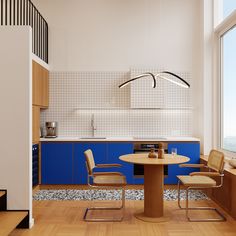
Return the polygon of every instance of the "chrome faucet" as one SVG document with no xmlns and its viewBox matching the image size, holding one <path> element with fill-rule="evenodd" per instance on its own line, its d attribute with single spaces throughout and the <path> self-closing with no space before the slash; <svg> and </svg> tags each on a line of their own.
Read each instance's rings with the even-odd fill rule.
<svg viewBox="0 0 236 236">
<path fill-rule="evenodd" d="M 92 137 L 95 137 L 95 132 L 97 129 L 95 125 L 94 114 L 92 114 L 91 119 L 91 125 L 92 133 Z"/>
</svg>

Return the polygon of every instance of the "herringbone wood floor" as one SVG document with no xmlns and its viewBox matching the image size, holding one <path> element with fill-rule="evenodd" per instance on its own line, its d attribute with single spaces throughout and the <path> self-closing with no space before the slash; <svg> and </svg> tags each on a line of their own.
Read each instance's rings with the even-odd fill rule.
<svg viewBox="0 0 236 236">
<path fill-rule="evenodd" d="M 10 236 L 73 236 L 77 235 L 86 236 L 154 236 L 214 236 L 236 236 L 236 221 L 235 221 L 225 213 L 227 220 L 226 222 L 202 223 L 198 223 L 188 222 L 185 217 L 185 213 L 183 210 L 179 210 L 175 201 L 165 201 L 165 211 L 169 217 L 169 221 L 164 223 L 149 223 L 141 221 L 135 218 L 133 214 L 143 208 L 143 201 L 126 201 L 125 217 L 121 223 L 88 223 L 83 221 L 83 215 L 86 207 L 94 205 L 114 205 L 119 203 L 117 202 L 112 202 L 98 201 L 94 202 L 84 201 L 35 201 L 33 204 L 33 215 L 35 220 L 35 224 L 33 228 L 29 230 L 18 229 L 12 232 Z M 192 205 L 214 205 L 214 202 L 204 201 L 200 201 L 196 202 L 191 202 Z M 212 216 L 211 212 L 191 213 L 195 216 Z M 106 216 L 112 213 L 106 212 Z"/>
</svg>

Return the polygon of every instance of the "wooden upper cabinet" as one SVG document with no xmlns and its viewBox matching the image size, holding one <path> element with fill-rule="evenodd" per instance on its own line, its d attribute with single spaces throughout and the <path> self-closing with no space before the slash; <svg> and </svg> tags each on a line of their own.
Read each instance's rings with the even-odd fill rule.
<svg viewBox="0 0 236 236">
<path fill-rule="evenodd" d="M 44 107 L 48 107 L 49 105 L 49 71 L 47 69 L 43 68 L 43 75 L 42 79 L 43 77 L 42 86 L 42 106 Z"/>
<path fill-rule="evenodd" d="M 33 105 L 40 105 L 41 101 L 41 76 L 42 78 L 40 71 L 41 73 L 41 68 L 40 68 L 41 66 L 37 63 L 34 61 L 32 63 L 32 70 L 33 76 L 32 74 L 33 82 Z"/>
<path fill-rule="evenodd" d="M 33 104 L 32 109 L 32 135 L 33 135 L 32 139 L 33 143 L 39 143 L 40 137 L 39 133 L 40 129 L 40 107 L 38 106 L 34 106 Z"/>
<path fill-rule="evenodd" d="M 33 105 L 35 105 L 39 106 L 43 108 L 47 108 L 49 104 L 49 71 L 36 62 L 34 61 L 32 62 L 33 66 L 32 70 L 33 76 L 32 74 L 33 80 Z"/>
</svg>

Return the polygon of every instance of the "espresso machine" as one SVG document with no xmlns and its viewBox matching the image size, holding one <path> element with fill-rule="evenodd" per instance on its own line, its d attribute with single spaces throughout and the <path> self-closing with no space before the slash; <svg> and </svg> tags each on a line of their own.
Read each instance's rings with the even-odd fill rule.
<svg viewBox="0 0 236 236">
<path fill-rule="evenodd" d="M 56 138 L 57 136 L 57 122 L 47 122 L 45 123 L 46 129 L 46 136 L 44 137 L 49 138 Z"/>
</svg>

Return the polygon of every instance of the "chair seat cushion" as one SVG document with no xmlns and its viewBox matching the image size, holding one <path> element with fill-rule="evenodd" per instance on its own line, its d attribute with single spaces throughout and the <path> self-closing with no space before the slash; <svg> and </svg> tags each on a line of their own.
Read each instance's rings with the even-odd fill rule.
<svg viewBox="0 0 236 236">
<path fill-rule="evenodd" d="M 211 187 L 216 186 L 216 181 L 213 179 L 207 176 L 183 176 L 185 175 L 181 176 L 180 175 L 176 177 L 183 183 L 183 185 L 187 186 L 191 186 L 198 187 L 196 186 L 203 187 Z"/>
<path fill-rule="evenodd" d="M 102 176 L 97 175 L 99 176 L 94 176 L 93 181 L 93 185 L 102 186 L 122 186 L 126 185 L 126 177 L 122 175 L 100 175 Z"/>
</svg>

